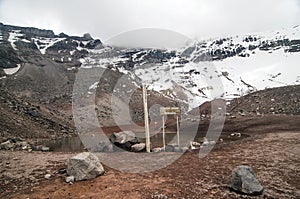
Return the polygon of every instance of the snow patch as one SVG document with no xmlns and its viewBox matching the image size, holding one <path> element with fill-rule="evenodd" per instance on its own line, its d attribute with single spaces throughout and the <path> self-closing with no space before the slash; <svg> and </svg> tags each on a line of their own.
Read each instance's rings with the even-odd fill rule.
<svg viewBox="0 0 300 199">
<path fill-rule="evenodd" d="M 35 44 L 41 53 L 42 54 L 44 55 L 45 54 L 47 49 L 55 44 L 56 43 L 64 40 L 67 38 L 48 38 L 41 37 L 37 38 L 33 38 L 33 40 Z"/>
<path fill-rule="evenodd" d="M 17 67 L 13 68 L 11 68 L 3 69 L 6 74 L 9 75 L 16 74 L 14 73 L 18 72 L 21 66 L 20 64 L 17 64 Z"/>
<path fill-rule="evenodd" d="M 98 81 L 96 82 L 89 87 L 89 91 L 90 90 L 96 89 L 99 83 Z"/>
<path fill-rule="evenodd" d="M 69 70 L 67 71 L 76 70 L 76 67 L 71 67 L 66 69 Z"/>
<path fill-rule="evenodd" d="M 19 30 L 15 30 L 11 32 L 9 32 L 9 36 L 8 40 L 11 44 L 11 46 L 12 46 L 14 50 L 18 50 L 15 44 L 15 42 L 19 40 L 18 36 L 19 37 L 23 36 L 23 34 L 18 33 L 21 31 Z"/>
</svg>

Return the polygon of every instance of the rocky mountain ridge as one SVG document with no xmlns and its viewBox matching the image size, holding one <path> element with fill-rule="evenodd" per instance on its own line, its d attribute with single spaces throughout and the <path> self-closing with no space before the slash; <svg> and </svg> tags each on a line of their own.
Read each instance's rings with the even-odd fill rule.
<svg viewBox="0 0 300 199">
<path fill-rule="evenodd" d="M 181 49 L 173 49 L 121 48 L 104 45 L 99 39 L 94 39 L 87 33 L 83 37 L 69 36 L 63 33 L 56 35 L 50 30 L 40 30 L 36 28 L 19 27 L 0 24 L 0 79 L 2 86 L 19 96 L 40 103 L 71 102 L 74 81 L 78 70 L 84 70 L 88 71 L 101 68 L 107 71 L 100 81 L 92 82 L 89 89 L 82 96 L 88 95 L 96 87 L 98 97 L 105 101 L 105 106 L 109 109 L 109 97 L 113 93 L 122 99 L 125 91 L 138 90 L 141 83 L 148 84 L 148 89 L 157 95 L 170 101 L 176 101 L 187 106 L 187 111 L 207 101 L 217 98 L 231 99 L 243 96 L 248 93 L 274 87 L 299 84 L 300 78 L 297 72 L 297 63 L 299 63 L 300 45 L 300 35 L 299 26 L 283 30 L 264 33 L 196 41 Z M 127 84 L 119 85 L 117 79 L 128 76 Z M 217 96 L 212 94 L 214 90 L 220 90 Z"/>
</svg>

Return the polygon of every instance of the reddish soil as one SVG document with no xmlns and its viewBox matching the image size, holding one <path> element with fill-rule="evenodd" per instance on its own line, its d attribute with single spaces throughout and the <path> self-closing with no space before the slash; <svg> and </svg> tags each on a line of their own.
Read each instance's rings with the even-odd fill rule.
<svg viewBox="0 0 300 199">
<path fill-rule="evenodd" d="M 154 172 L 133 174 L 117 171 L 111 168 L 105 167 L 106 171 L 105 175 L 97 177 L 96 179 L 68 184 L 64 182 L 64 175 L 57 174 L 57 169 L 64 167 L 65 160 L 74 154 L 51 153 L 1 152 L 1 189 L 0 198 L 117 198 L 300 198 L 300 192 L 300 161 L 299 157 L 300 151 L 300 134 L 299 117 L 285 116 L 257 118 L 238 118 L 234 121 L 227 121 L 223 137 L 228 137 L 226 132 L 240 132 L 250 136 L 236 141 L 232 140 L 218 144 L 215 148 L 207 157 L 199 159 L 199 151 L 187 152 L 171 165 Z M 262 196 L 247 196 L 237 194 L 229 190 L 226 184 L 232 169 L 239 165 L 250 165 L 254 170 L 257 177 L 265 189 Z M 50 173 L 54 176 L 49 180 L 43 179 L 46 173 Z M 30 184 L 30 176 L 34 176 L 39 182 Z M 6 169 L 8 161 L 14 166 Z M 16 178 L 19 171 L 23 178 Z"/>
</svg>

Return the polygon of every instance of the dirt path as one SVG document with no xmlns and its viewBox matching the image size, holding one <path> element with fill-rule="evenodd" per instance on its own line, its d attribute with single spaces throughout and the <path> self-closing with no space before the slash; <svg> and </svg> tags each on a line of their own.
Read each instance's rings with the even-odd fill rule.
<svg viewBox="0 0 300 199">
<path fill-rule="evenodd" d="M 179 160 L 167 167 L 151 173 L 141 174 L 132 174 L 120 172 L 106 167 L 105 175 L 90 181 L 77 182 L 72 185 L 65 183 L 63 177 L 57 175 L 50 180 L 46 180 L 27 189 L 20 190 L 7 198 L 113 198 L 163 198 L 165 195 L 168 198 L 240 198 L 241 196 L 229 191 L 226 185 L 227 179 L 232 169 L 237 166 L 242 164 L 252 166 L 257 176 L 261 183 L 265 188 L 264 195 L 259 197 L 242 196 L 245 198 L 300 198 L 300 161 L 299 157 L 300 151 L 300 132 L 282 132 L 259 135 L 255 135 L 253 138 L 220 146 L 203 159 L 199 159 L 197 152 L 189 152 L 183 155 Z M 14 154 L 28 167 L 40 165 L 54 168 L 52 163 L 56 163 L 56 167 L 64 162 L 71 154 L 58 154 L 50 153 L 44 154 L 40 153 L 37 155 L 33 153 L 24 154 L 20 152 L 8 152 L 3 155 L 8 158 L 10 155 Z M 45 163 L 28 163 L 28 160 L 33 160 Z"/>
</svg>

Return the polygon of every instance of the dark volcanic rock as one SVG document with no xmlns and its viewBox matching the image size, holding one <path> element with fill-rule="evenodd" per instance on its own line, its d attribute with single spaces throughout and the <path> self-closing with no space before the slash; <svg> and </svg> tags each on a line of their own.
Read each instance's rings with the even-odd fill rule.
<svg viewBox="0 0 300 199">
<path fill-rule="evenodd" d="M 6 31 L 18 30 L 22 31 L 20 32 L 26 34 L 33 36 L 45 37 L 49 37 L 51 38 L 55 36 L 54 32 L 52 30 L 48 30 L 40 29 L 32 27 L 22 27 L 9 25 L 5 25 L 1 23 L 0 24 L 0 29 L 2 29 Z"/>
<path fill-rule="evenodd" d="M 0 49 L 0 68 L 11 68 L 16 67 L 16 65 L 21 63 L 21 60 L 19 56 L 14 50 L 11 46 L 3 45 Z"/>
<path fill-rule="evenodd" d="M 261 195 L 264 189 L 259 182 L 256 177 L 251 167 L 247 166 L 238 166 L 233 170 L 229 180 L 228 185 L 231 189 L 237 192 L 250 195 Z"/>
</svg>

